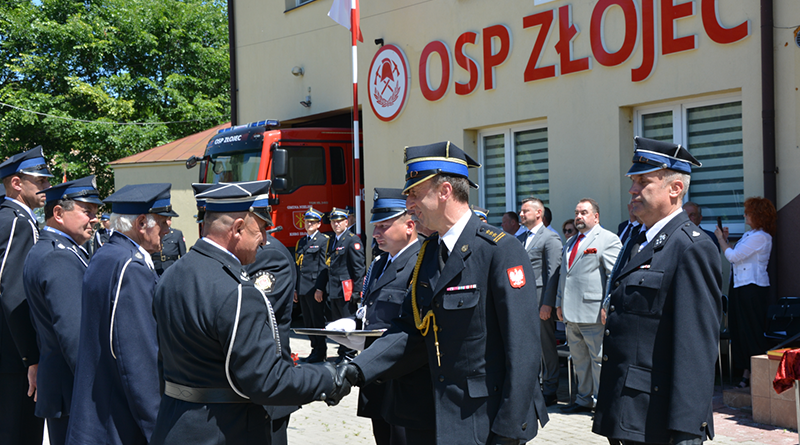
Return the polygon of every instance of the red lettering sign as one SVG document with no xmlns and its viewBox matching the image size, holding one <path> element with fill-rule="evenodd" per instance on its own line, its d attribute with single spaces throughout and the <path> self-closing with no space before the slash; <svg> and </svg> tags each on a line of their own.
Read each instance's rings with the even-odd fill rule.
<svg viewBox="0 0 800 445">
<path fill-rule="evenodd" d="M 635 48 L 637 39 L 638 29 L 636 6 L 633 0 L 600 0 L 596 5 L 592 13 L 590 28 L 590 40 L 593 54 L 598 63 L 605 66 L 615 66 L 624 63 L 632 54 Z M 618 6 L 623 10 L 625 21 L 625 33 L 622 46 L 618 51 L 612 53 L 607 49 L 604 41 L 603 24 L 604 18 L 608 8 L 615 5 Z"/>
<path fill-rule="evenodd" d="M 459 95 L 466 95 L 471 94 L 475 90 L 480 78 L 480 71 L 477 62 L 465 54 L 465 44 L 470 44 L 474 45 L 477 41 L 478 34 L 474 32 L 469 31 L 460 35 L 456 42 L 455 49 L 455 57 L 457 64 L 467 72 L 469 76 L 467 83 L 455 82 L 455 92 Z"/>
<path fill-rule="evenodd" d="M 429 43 L 423 50 L 420 57 L 419 68 L 420 88 L 423 95 L 428 101 L 438 101 L 446 94 L 450 80 L 451 66 L 449 52 L 445 43 L 441 41 L 437 40 Z M 428 69 L 429 67 L 428 61 L 432 53 L 437 53 L 441 61 L 442 73 L 439 85 L 435 90 L 430 84 Z"/>
<path fill-rule="evenodd" d="M 732 28 L 724 28 L 720 23 L 718 17 L 718 0 L 702 0 L 701 6 L 702 22 L 707 34 L 712 41 L 721 44 L 726 44 L 738 41 L 748 36 L 750 32 L 748 20 Z"/>
<path fill-rule="evenodd" d="M 559 14 L 559 34 L 560 38 L 555 47 L 560 56 L 561 68 L 561 74 L 568 74 L 591 69 L 591 65 L 589 57 L 572 60 L 572 42 L 579 31 L 576 25 L 572 24 L 572 5 L 566 5 L 558 8 Z"/>
<path fill-rule="evenodd" d="M 689 35 L 681 37 L 676 37 L 677 32 L 675 21 L 681 18 L 688 17 L 694 15 L 694 3 L 691 1 L 684 3 L 675 5 L 673 0 L 661 0 L 661 8 L 662 54 L 666 55 L 683 51 L 691 50 L 696 48 L 696 35 Z"/>
<path fill-rule="evenodd" d="M 524 74 L 524 81 L 526 82 L 553 77 L 557 75 L 555 65 L 551 65 L 542 67 L 537 67 L 541 58 L 542 51 L 549 35 L 554 17 L 554 10 L 550 10 L 528 16 L 523 18 L 523 27 L 525 29 L 537 26 L 541 27 L 538 34 L 527 65 Z"/>
<path fill-rule="evenodd" d="M 642 0 L 642 29 L 643 51 L 643 56 L 641 65 L 637 68 L 632 69 L 631 76 L 633 82 L 638 82 L 646 80 L 652 74 L 655 63 L 655 28 L 654 5 L 654 0 Z"/>
<path fill-rule="evenodd" d="M 495 88 L 494 68 L 505 62 L 510 54 L 511 44 L 510 30 L 504 25 L 495 25 L 483 29 L 484 86 L 485 90 L 490 90 Z M 499 42 L 499 48 L 494 47 L 495 39 Z"/>
</svg>

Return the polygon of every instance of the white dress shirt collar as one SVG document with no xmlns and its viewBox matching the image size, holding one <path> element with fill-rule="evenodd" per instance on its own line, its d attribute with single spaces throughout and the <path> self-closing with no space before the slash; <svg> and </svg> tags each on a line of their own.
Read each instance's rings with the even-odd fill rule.
<svg viewBox="0 0 800 445">
<path fill-rule="evenodd" d="M 440 242 L 444 242 L 448 250 L 448 253 L 452 252 L 457 241 L 464 229 L 472 214 L 471 210 L 467 208 L 464 213 L 459 219 L 445 234 L 440 237 Z"/>
</svg>

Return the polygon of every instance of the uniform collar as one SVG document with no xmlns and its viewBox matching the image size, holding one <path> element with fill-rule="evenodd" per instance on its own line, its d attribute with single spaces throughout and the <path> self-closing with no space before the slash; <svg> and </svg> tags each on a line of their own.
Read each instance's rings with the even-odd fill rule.
<svg viewBox="0 0 800 445">
<path fill-rule="evenodd" d="M 141 246 L 129 237 L 123 233 L 115 230 L 112 234 L 113 235 L 115 234 L 123 237 L 132 243 L 136 248 L 143 256 L 146 263 L 151 269 L 151 270 L 155 270 L 153 261 L 150 253 L 149 253 Z"/>
<path fill-rule="evenodd" d="M 30 216 L 32 220 L 36 221 L 36 218 L 34 213 L 32 209 L 22 202 L 16 199 L 12 198 L 6 196 L 5 199 L 11 201 L 15 203 L 24 209 Z"/>
<path fill-rule="evenodd" d="M 650 228 L 647 229 L 646 233 L 646 237 L 647 243 L 650 243 L 661 230 L 674 218 L 682 212 L 684 211 L 680 207 L 674 211 L 670 214 L 657 222 Z"/>
<path fill-rule="evenodd" d="M 210 245 L 224 252 L 229 255 L 235 260 L 237 264 L 241 265 L 241 263 L 239 259 L 232 253 L 217 243 L 210 239 L 206 237 L 200 238 Z"/>
<path fill-rule="evenodd" d="M 444 235 L 440 237 L 440 242 L 444 242 L 448 250 L 448 253 L 452 251 L 460 236 L 467 224 L 473 212 L 468 207 L 459 219 Z"/>
<path fill-rule="evenodd" d="M 398 257 L 410 247 L 416 243 L 418 242 L 417 236 L 416 238 L 415 236 L 411 243 L 408 244 L 397 253 L 397 255 L 391 256 L 393 255 L 389 254 L 388 261 L 390 263 L 396 258 Z"/>
</svg>

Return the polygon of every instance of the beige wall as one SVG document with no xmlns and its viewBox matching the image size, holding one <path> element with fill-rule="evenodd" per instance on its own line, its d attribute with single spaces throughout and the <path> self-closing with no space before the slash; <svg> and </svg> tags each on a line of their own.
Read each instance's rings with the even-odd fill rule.
<svg viewBox="0 0 800 445">
<path fill-rule="evenodd" d="M 152 163 L 121 165 L 114 165 L 115 187 L 116 191 L 125 185 L 134 184 L 157 183 L 171 183 L 171 203 L 175 211 L 180 216 L 173 219 L 173 227 L 182 231 L 188 248 L 192 246 L 198 238 L 198 227 L 194 216 L 197 212 L 196 203 L 191 185 L 193 182 L 197 182 L 198 169 L 187 170 L 184 162 L 174 163 Z"/>
<path fill-rule="evenodd" d="M 553 1 L 536 7 L 531 1 L 376 0 L 361 3 L 361 23 L 365 42 L 358 45 L 359 94 L 363 115 L 367 197 L 374 186 L 400 187 L 403 181 L 402 147 L 450 139 L 477 158 L 477 134 L 483 129 L 514 124 L 547 122 L 549 141 L 550 197 L 555 223 L 571 215 L 578 199 L 590 195 L 602 205 L 601 223 L 612 229 L 624 216 L 629 181 L 621 176 L 629 167 L 634 135 L 633 110 L 637 107 L 720 94 L 740 95 L 743 105 L 745 195 L 763 194 L 760 71 L 759 2 L 748 0 L 719 0 L 720 20 L 727 27 L 749 20 L 750 35 L 739 42 L 723 45 L 712 42 L 703 29 L 700 0 L 694 0 L 694 15 L 675 22 L 678 36 L 696 34 L 697 49 L 667 56 L 658 54 L 653 74 L 645 82 L 631 82 L 631 70 L 641 65 L 643 50 L 641 34 L 632 57 L 621 65 L 609 68 L 592 59 L 592 70 L 526 83 L 522 78 L 539 30 L 523 28 L 522 17 L 572 4 L 572 21 L 581 30 L 572 43 L 575 57 L 592 56 L 589 35 L 591 13 L 596 0 Z M 349 33 L 326 16 L 332 1 L 319 0 L 285 13 L 282 3 L 245 0 L 236 5 L 240 116 L 243 123 L 267 118 L 296 119 L 352 106 Z M 793 29 L 775 29 L 777 127 L 779 208 L 800 194 L 800 158 L 798 118 L 799 49 L 794 43 Z M 482 76 L 477 90 L 467 97 L 454 94 L 453 81 L 466 81 L 466 72 L 455 64 L 453 53 L 457 36 L 466 31 L 477 31 L 501 23 L 511 29 L 512 49 L 508 61 L 495 69 L 496 89 L 485 91 Z M 375 117 L 368 102 L 367 72 L 377 48 L 373 42 L 377 37 L 402 48 L 410 64 L 411 88 L 406 108 L 397 120 L 386 124 Z M 423 46 L 438 38 L 448 44 L 453 60 L 453 74 L 447 94 L 437 102 L 426 101 L 420 93 L 418 67 Z M 622 13 L 613 7 L 606 16 L 606 41 L 609 49 L 618 49 L 622 41 Z M 776 0 L 776 27 L 794 25 L 789 17 L 800 17 L 800 1 Z M 559 56 L 554 47 L 560 36 L 556 17 L 539 65 L 559 64 Z M 467 53 L 483 67 L 481 35 L 476 46 L 468 46 Z M 312 105 L 308 110 L 299 104 L 311 86 Z M 293 65 L 306 69 L 303 77 L 291 76 Z M 660 12 L 656 1 L 656 28 L 660 38 Z M 642 0 L 634 0 L 641 13 Z"/>
</svg>

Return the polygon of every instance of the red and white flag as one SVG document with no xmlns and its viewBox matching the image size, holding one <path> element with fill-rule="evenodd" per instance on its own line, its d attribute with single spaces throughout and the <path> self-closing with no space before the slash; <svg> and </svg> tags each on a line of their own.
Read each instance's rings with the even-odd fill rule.
<svg viewBox="0 0 800 445">
<path fill-rule="evenodd" d="M 355 34 L 357 40 L 363 43 L 363 37 L 360 28 L 360 17 L 359 4 L 358 0 L 334 0 L 331 8 L 328 14 L 329 17 Z M 351 29 L 351 22 L 353 23 L 353 27 Z"/>
</svg>

